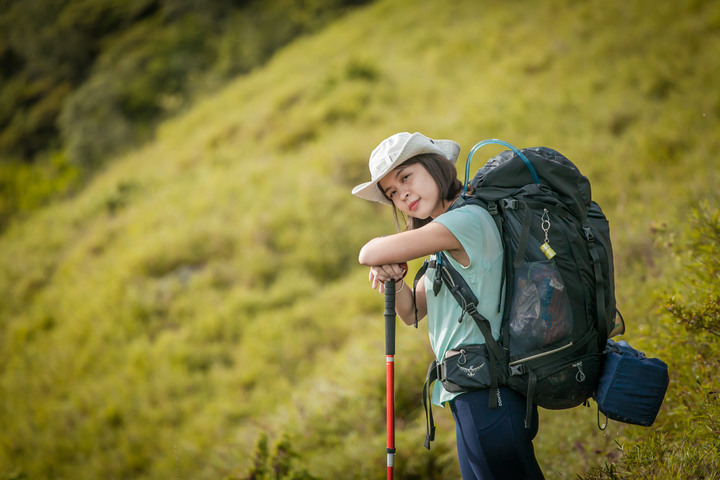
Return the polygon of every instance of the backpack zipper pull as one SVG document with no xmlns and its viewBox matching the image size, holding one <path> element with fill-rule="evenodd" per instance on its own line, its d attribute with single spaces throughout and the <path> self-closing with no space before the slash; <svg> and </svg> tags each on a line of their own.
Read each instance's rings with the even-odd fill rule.
<svg viewBox="0 0 720 480">
<path fill-rule="evenodd" d="M 460 349 L 460 357 L 458 360 L 458 365 L 464 365 L 466 362 L 467 361 L 466 356 L 466 352 L 464 349 Z"/>
<path fill-rule="evenodd" d="M 578 371 L 575 377 L 577 382 L 581 383 L 585 381 L 586 377 L 586 376 L 583 371 L 582 366 L 582 361 L 572 364 L 572 367 L 577 368 Z"/>
<path fill-rule="evenodd" d="M 549 244 L 550 243 L 543 243 L 545 244 L 541 245 L 540 250 L 544 253 L 546 257 L 550 260 L 556 255 L 556 253 Z"/>
<path fill-rule="evenodd" d="M 551 224 L 550 225 L 549 213 L 547 209 L 543 209 L 544 211 L 542 218 L 541 217 L 542 222 L 541 227 L 545 235 L 545 243 L 540 246 L 540 249 L 545 256 L 550 260 L 557 254 L 552 248 L 549 243 L 549 239 L 548 235 Z"/>
</svg>

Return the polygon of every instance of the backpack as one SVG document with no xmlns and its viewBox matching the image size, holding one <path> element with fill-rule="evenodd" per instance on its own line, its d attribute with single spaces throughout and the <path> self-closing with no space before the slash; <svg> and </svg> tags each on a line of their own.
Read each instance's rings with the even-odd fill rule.
<svg viewBox="0 0 720 480">
<path fill-rule="evenodd" d="M 433 289 L 436 295 L 443 284 L 449 288 L 465 313 L 474 320 L 486 340 L 483 352 L 490 365 L 487 379 L 479 387 L 495 388 L 506 385 L 527 397 L 526 425 L 529 429 L 533 404 L 549 409 L 571 408 L 587 402 L 593 396 L 600 373 L 604 349 L 610 336 L 624 332 L 624 323 L 616 308 L 612 249 L 608 222 L 600 207 L 592 201 L 590 184 L 573 163 L 557 151 L 544 147 L 518 149 L 501 140 L 491 139 L 477 144 L 468 154 L 463 191 L 452 208 L 462 208 L 466 205 L 479 205 L 490 213 L 500 233 L 504 250 L 503 292 L 498 300 L 498 308 L 502 308 L 500 336 L 496 342 L 490 333 L 489 323 L 476 309 L 477 299 L 460 274 L 454 270 L 441 251 L 430 261 L 426 260 L 415 278 L 416 282 L 429 267 L 434 267 Z M 444 387 L 462 385 L 463 379 L 455 383 L 446 383 L 451 375 L 458 377 L 475 371 L 437 360 L 430 365 L 423 393 L 428 430 L 425 444 L 427 448 L 434 435 L 432 411 L 428 410 L 430 385 L 435 380 L 442 380 Z M 479 148 L 489 144 L 499 144 L 510 148 L 489 160 L 468 183 L 471 158 Z M 491 407 L 497 406 L 497 397 L 492 391 L 489 397 Z M 457 349 L 465 355 L 471 349 Z"/>
</svg>

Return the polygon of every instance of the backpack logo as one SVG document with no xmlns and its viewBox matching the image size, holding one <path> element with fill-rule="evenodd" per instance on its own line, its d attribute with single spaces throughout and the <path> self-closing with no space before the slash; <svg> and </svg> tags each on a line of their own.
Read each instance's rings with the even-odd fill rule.
<svg viewBox="0 0 720 480">
<path fill-rule="evenodd" d="M 476 367 L 470 366 L 471 367 L 466 367 L 458 366 L 459 369 L 468 376 L 470 377 L 474 377 L 477 372 L 485 365 L 484 361 L 483 363 Z"/>
</svg>

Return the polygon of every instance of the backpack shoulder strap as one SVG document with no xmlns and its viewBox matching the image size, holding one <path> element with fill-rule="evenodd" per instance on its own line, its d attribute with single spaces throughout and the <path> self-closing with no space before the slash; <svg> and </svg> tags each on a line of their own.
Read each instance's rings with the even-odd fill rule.
<svg viewBox="0 0 720 480">
<path fill-rule="evenodd" d="M 437 254 L 436 276 L 440 276 L 441 280 L 449 289 L 451 293 L 463 310 L 458 322 L 462 321 L 465 313 L 471 316 L 485 339 L 485 343 L 488 350 L 491 385 L 491 390 L 496 391 L 500 383 L 500 375 L 499 368 L 503 368 L 507 363 L 507 351 L 497 343 L 492 334 L 490 322 L 477 310 L 478 299 L 463 277 L 448 262 L 443 251 Z M 492 409 L 497 406 L 497 395 L 491 391 L 489 398 L 489 405 Z"/>
<path fill-rule="evenodd" d="M 466 205 L 476 205 L 486 210 L 491 216 L 496 225 L 503 247 L 503 252 L 506 250 L 503 232 L 504 224 L 504 220 L 501 214 L 501 209 L 506 207 L 501 207 L 502 202 L 500 202 L 496 199 L 485 199 L 478 195 L 474 191 L 469 193 L 466 197 L 460 196 L 453 205 L 451 209 L 459 208 Z M 507 257 L 504 256 L 501 281 L 501 285 L 505 285 L 507 274 Z M 498 296 L 497 311 L 500 312 L 502 308 L 504 293 L 504 288 L 501 288 Z M 512 207 L 517 209 L 517 206 Z"/>
</svg>

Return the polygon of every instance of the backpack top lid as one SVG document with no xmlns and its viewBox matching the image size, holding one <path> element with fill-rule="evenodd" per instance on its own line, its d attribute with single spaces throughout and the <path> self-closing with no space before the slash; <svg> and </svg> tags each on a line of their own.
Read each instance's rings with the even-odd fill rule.
<svg viewBox="0 0 720 480">
<path fill-rule="evenodd" d="M 545 147 L 535 147 L 521 150 L 534 167 L 541 184 L 548 186 L 558 197 L 578 218 L 585 219 L 591 204 L 591 187 L 589 181 L 570 160 L 555 150 Z M 515 152 L 507 150 L 489 159 L 485 165 L 479 170 L 469 184 L 477 195 L 482 196 L 480 188 L 494 187 L 505 188 L 520 188 L 533 183 L 532 173 L 525 163 Z"/>
</svg>

